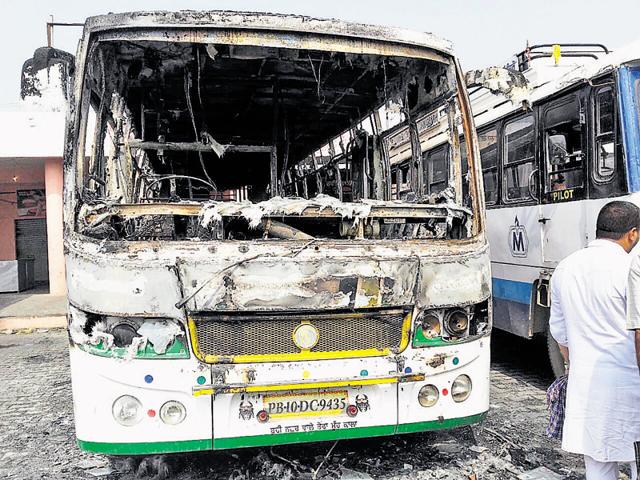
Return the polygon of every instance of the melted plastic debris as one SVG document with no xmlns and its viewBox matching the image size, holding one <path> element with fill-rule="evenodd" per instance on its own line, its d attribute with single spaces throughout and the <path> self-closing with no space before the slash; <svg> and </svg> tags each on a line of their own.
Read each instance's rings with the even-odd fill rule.
<svg viewBox="0 0 640 480">
<path fill-rule="evenodd" d="M 481 70 L 474 70 L 467 72 L 466 77 L 467 85 L 478 85 L 489 89 L 492 93 L 505 95 L 514 105 L 518 105 L 522 103 L 530 103 L 530 100 L 532 88 L 530 84 L 520 72 L 515 71 L 504 68 L 491 67 Z"/>
<path fill-rule="evenodd" d="M 146 347 L 147 343 L 147 337 L 134 337 L 132 342 L 127 348 L 125 355 L 123 357 L 124 360 L 127 361 L 131 360 L 136 357 L 138 352 Z"/>
<path fill-rule="evenodd" d="M 69 312 L 71 320 L 69 324 L 69 333 L 73 342 L 80 345 L 97 345 L 103 343 L 104 348 L 109 349 L 113 347 L 114 337 L 106 331 L 106 324 L 102 321 L 95 324 L 91 329 L 90 335 L 86 333 L 86 327 L 89 320 L 88 314 L 69 305 Z"/>
<path fill-rule="evenodd" d="M 317 208 L 321 211 L 329 209 L 341 217 L 356 220 L 369 216 L 372 204 L 368 202 L 356 203 L 345 203 L 334 197 L 322 193 L 311 199 L 306 199 L 298 197 L 274 197 L 269 200 L 257 203 L 252 203 L 248 201 L 240 202 L 209 202 L 203 206 L 200 222 L 203 227 L 207 227 L 212 223 L 221 222 L 223 216 L 241 216 L 247 220 L 251 228 L 258 228 L 263 218 L 271 216 L 300 215 L 308 208 Z"/>
<path fill-rule="evenodd" d="M 69 314 L 70 318 L 69 327 L 69 333 L 72 340 L 75 344 L 90 344 L 90 338 L 88 334 L 86 334 L 84 330 L 88 321 L 88 316 L 83 312 L 70 305 L 69 306 Z"/>
<path fill-rule="evenodd" d="M 148 340 L 157 354 L 164 354 L 167 348 L 173 341 L 177 335 L 182 335 L 183 333 L 179 326 L 175 322 L 167 320 L 155 320 L 144 322 L 137 332 L 145 341 Z"/>
<path fill-rule="evenodd" d="M 93 326 L 90 337 L 90 343 L 95 346 L 101 343 L 105 349 L 112 349 L 114 345 L 114 337 L 110 333 L 106 332 L 106 326 L 105 322 L 98 322 Z"/>
</svg>

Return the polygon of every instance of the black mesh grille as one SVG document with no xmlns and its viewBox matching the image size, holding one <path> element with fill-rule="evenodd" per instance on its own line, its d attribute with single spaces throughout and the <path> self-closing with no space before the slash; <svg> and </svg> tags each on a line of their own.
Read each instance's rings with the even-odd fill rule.
<svg viewBox="0 0 640 480">
<path fill-rule="evenodd" d="M 403 320 L 408 312 L 399 309 L 361 313 L 337 314 L 263 314 L 241 315 L 199 314 L 192 317 L 195 324 L 198 349 L 202 355 L 262 355 L 299 353 L 300 351 L 292 341 L 293 330 L 304 321 L 309 322 L 319 330 L 319 341 L 311 352 L 324 352 L 372 349 L 397 348 L 401 345 Z"/>
</svg>

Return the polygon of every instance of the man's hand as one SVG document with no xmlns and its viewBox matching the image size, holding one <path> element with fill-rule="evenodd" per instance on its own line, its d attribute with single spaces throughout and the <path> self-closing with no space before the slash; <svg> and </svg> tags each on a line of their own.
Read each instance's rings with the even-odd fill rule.
<svg viewBox="0 0 640 480">
<path fill-rule="evenodd" d="M 637 363 L 640 370 L 640 329 L 636 329 L 635 332 L 635 346 Z"/>
<path fill-rule="evenodd" d="M 569 350 L 567 346 L 565 346 L 559 344 L 558 343 L 559 349 L 564 360 L 565 369 L 565 373 L 568 373 L 569 367 Z M 636 347 L 638 346 L 638 338 L 636 335 Z M 636 352 L 638 351 L 637 348 L 636 348 Z"/>
</svg>

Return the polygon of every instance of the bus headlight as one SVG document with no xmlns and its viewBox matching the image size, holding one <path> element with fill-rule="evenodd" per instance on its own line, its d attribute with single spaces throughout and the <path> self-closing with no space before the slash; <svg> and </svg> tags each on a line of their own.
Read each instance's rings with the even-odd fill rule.
<svg viewBox="0 0 640 480">
<path fill-rule="evenodd" d="M 438 337 L 441 335 L 441 327 L 440 320 L 439 316 L 432 312 L 430 312 L 421 316 L 419 321 L 420 323 L 420 327 L 425 338 L 430 338 L 430 339 Z"/>
<path fill-rule="evenodd" d="M 69 309 L 70 317 L 69 330 L 72 342 L 86 352 L 103 357 L 126 358 L 163 358 L 180 359 L 189 358 L 189 351 L 186 339 L 186 330 L 184 324 L 179 320 L 167 318 L 147 317 L 123 317 L 98 314 L 82 311 L 70 305 Z"/>
<path fill-rule="evenodd" d="M 426 310 L 419 312 L 415 319 L 412 344 L 413 348 L 428 347 L 437 347 L 475 339 L 489 334 L 491 329 L 490 303 L 486 300 L 480 303 L 464 306 Z"/>
<path fill-rule="evenodd" d="M 111 328 L 111 333 L 114 339 L 114 345 L 117 347 L 128 347 L 133 342 L 134 338 L 138 337 L 137 330 L 137 326 L 133 325 L 129 323 L 124 322 L 117 324 Z"/>
<path fill-rule="evenodd" d="M 162 405 L 160 412 L 160 417 L 162 421 L 166 424 L 171 425 L 178 425 L 185 419 L 186 415 L 186 410 L 183 404 L 177 401 L 169 401 Z"/>
<path fill-rule="evenodd" d="M 131 426 L 135 425 L 141 421 L 143 417 L 142 406 L 138 399 L 129 395 L 123 395 L 115 400 L 112 407 L 112 414 L 114 418 L 120 425 L 127 426 Z"/>
<path fill-rule="evenodd" d="M 472 384 L 471 380 L 469 376 L 463 374 L 458 376 L 454 381 L 451 388 L 451 396 L 455 402 L 459 403 L 465 401 L 469 396 L 471 392 L 472 388 Z"/>
<path fill-rule="evenodd" d="M 460 309 L 455 309 L 448 311 L 445 317 L 444 324 L 445 330 L 451 335 L 457 337 L 464 335 L 466 333 L 469 322 L 469 318 L 467 314 L 464 310 Z"/>
<path fill-rule="evenodd" d="M 438 400 L 439 396 L 439 392 L 436 386 L 430 384 L 422 387 L 418 394 L 418 401 L 422 407 L 430 407 L 436 404 Z"/>
</svg>

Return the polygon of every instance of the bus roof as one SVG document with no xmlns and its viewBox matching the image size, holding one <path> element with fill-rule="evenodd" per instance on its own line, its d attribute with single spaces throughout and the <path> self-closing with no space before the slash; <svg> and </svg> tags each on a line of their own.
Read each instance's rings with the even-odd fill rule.
<svg viewBox="0 0 640 480">
<path fill-rule="evenodd" d="M 597 59 L 578 62 L 574 59 L 560 59 L 559 65 L 535 65 L 531 68 L 523 72 L 532 85 L 531 102 L 535 103 L 554 94 L 591 79 L 626 64 L 640 64 L 640 39 Z M 523 108 L 519 105 L 514 105 L 503 96 L 494 94 L 484 89 L 469 92 L 475 121 L 477 128 Z"/>
<path fill-rule="evenodd" d="M 354 39 L 365 39 L 387 43 L 426 48 L 449 55 L 453 54 L 452 44 L 447 40 L 442 39 L 430 33 L 419 32 L 393 27 L 353 23 L 335 19 L 321 19 L 299 15 L 253 12 L 223 11 L 197 11 L 185 10 L 176 12 L 166 11 L 148 11 L 108 14 L 88 18 L 85 24 L 85 32 L 90 33 L 111 30 L 129 30 L 133 28 L 177 28 L 202 27 L 223 29 L 289 33 L 312 34 L 329 37 L 348 37 Z"/>
</svg>

